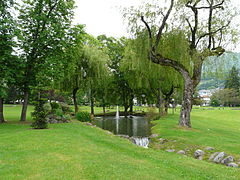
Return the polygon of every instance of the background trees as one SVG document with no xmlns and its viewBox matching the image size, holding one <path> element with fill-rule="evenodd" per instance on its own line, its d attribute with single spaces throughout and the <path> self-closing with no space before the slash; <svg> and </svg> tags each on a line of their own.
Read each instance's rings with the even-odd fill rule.
<svg viewBox="0 0 240 180">
<path fill-rule="evenodd" d="M 53 56 L 63 50 L 67 36 L 67 32 L 70 26 L 73 15 L 74 1 L 72 0 L 56 0 L 52 1 L 44 0 L 37 1 L 33 0 L 24 0 L 20 8 L 19 23 L 20 35 L 19 39 L 21 51 L 21 57 L 24 61 L 22 85 L 22 89 L 24 93 L 24 100 L 21 117 L 21 121 L 26 121 L 26 114 L 29 95 L 31 88 L 38 84 L 37 80 L 37 76 L 41 76 L 46 77 L 46 68 L 51 71 L 53 66 L 58 62 Z"/>
<path fill-rule="evenodd" d="M 14 47 L 16 47 L 16 43 L 13 38 L 17 36 L 16 22 L 13 17 L 11 13 L 12 8 L 16 6 L 13 0 L 7 0 L 5 1 L 1 1 L 0 4 L 0 63 L 1 67 L 0 76 L 0 123 L 4 122 L 3 109 L 3 101 L 7 94 L 7 89 L 10 85 L 14 83 L 16 78 L 19 74 L 17 71 L 19 66 L 19 60 L 16 55 L 16 52 L 14 51 Z"/>
</svg>

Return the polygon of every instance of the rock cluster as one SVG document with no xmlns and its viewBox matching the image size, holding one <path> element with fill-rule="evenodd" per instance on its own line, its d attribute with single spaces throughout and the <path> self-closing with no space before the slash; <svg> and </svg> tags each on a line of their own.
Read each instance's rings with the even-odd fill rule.
<svg viewBox="0 0 240 180">
<path fill-rule="evenodd" d="M 54 114 L 50 114 L 46 117 L 46 121 L 51 124 L 62 123 L 68 123 L 71 121 L 67 119 L 63 116 L 58 116 Z"/>
<path fill-rule="evenodd" d="M 213 153 L 210 157 L 209 160 L 215 163 L 220 163 L 230 167 L 238 167 L 240 166 L 236 163 L 234 163 L 234 157 L 232 156 L 226 156 L 228 155 L 224 152 L 217 152 Z"/>
</svg>

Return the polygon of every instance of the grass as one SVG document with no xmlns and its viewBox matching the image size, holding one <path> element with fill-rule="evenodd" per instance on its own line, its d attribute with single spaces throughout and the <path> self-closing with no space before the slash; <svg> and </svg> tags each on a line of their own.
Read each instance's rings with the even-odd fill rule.
<svg viewBox="0 0 240 180">
<path fill-rule="evenodd" d="M 159 120 L 154 122 L 153 132 L 159 134 L 161 138 L 164 138 L 170 140 L 166 143 L 162 144 L 157 143 L 153 144 L 154 147 L 162 149 L 171 148 L 179 150 L 188 148 L 190 153 L 197 148 L 204 148 L 208 146 L 214 147 L 216 152 L 223 151 L 229 154 L 233 155 L 240 160 L 240 146 L 239 142 L 240 136 L 240 110 L 232 110 L 229 108 L 222 109 L 214 108 L 209 110 L 205 109 L 194 109 L 191 115 L 192 123 L 192 129 L 180 128 L 176 124 L 180 114 L 170 115 Z M 172 142 L 171 140 L 176 140 L 176 142 Z"/>
<path fill-rule="evenodd" d="M 82 179 L 129 179 L 133 180 L 150 179 L 178 180 L 185 179 L 187 180 L 204 179 L 222 179 L 227 180 L 240 179 L 240 173 L 239 169 L 227 167 L 193 159 L 193 158 L 166 152 L 161 150 L 149 149 L 138 147 L 127 140 L 110 134 L 103 130 L 74 121 L 67 124 L 51 124 L 49 129 L 43 130 L 32 130 L 28 124 L 18 124 L 13 122 L 18 119 L 17 107 L 8 107 L 4 109 L 10 108 L 5 113 L 7 119 L 13 123 L 0 124 L 0 180 L 25 179 L 32 179 L 36 180 L 41 179 L 62 179 L 67 180 Z M 222 120 L 215 120 L 232 114 L 232 110 L 227 110 L 225 115 L 221 115 L 214 111 L 209 111 L 197 110 L 193 112 L 193 130 L 179 129 L 176 125 L 178 115 L 173 115 L 155 122 L 157 124 L 152 130 L 166 138 L 171 138 L 183 142 L 196 145 L 206 142 L 204 145 L 214 145 L 214 138 L 218 140 L 218 137 L 213 137 L 206 140 L 202 137 L 194 141 L 198 134 L 207 137 L 208 135 L 207 125 L 213 132 L 220 133 L 222 129 L 226 131 L 220 136 L 224 137 L 221 143 L 215 142 L 217 148 L 227 148 L 231 146 L 231 136 L 237 136 L 232 138 L 232 144 L 239 136 L 234 133 L 240 126 L 234 127 L 239 121 L 235 118 L 240 112 L 234 111 L 234 116 L 230 118 L 231 123 L 225 123 L 231 127 L 218 124 Z M 217 118 L 210 118 L 205 117 L 215 112 Z M 240 150 L 236 147 L 229 151 L 236 154 Z M 220 112 L 224 114 L 225 110 Z M 207 121 L 214 121 L 217 123 L 211 122 Z"/>
</svg>

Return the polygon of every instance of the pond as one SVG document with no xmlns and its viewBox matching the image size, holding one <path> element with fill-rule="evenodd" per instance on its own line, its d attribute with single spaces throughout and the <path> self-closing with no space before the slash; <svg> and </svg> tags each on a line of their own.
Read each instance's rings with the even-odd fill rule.
<svg viewBox="0 0 240 180">
<path fill-rule="evenodd" d="M 144 117 L 136 116 L 132 116 L 130 117 L 117 117 L 119 118 L 113 117 L 96 117 L 94 120 L 93 124 L 105 130 L 111 131 L 112 133 L 125 137 L 129 137 L 130 140 L 139 146 L 148 147 L 149 142 L 149 138 L 148 138 L 151 134 L 151 125 L 149 120 Z"/>
</svg>

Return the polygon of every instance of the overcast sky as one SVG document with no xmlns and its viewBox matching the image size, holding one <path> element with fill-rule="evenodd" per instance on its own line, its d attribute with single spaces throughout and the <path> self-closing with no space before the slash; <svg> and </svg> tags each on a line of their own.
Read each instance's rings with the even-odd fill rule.
<svg viewBox="0 0 240 180">
<path fill-rule="evenodd" d="M 146 2 L 146 0 L 76 0 L 77 10 L 76 8 L 74 23 L 77 24 L 85 24 L 86 26 L 86 31 L 90 34 L 97 36 L 102 34 L 106 34 L 108 36 L 112 36 L 117 37 L 126 36 L 127 34 L 127 28 L 126 23 L 124 24 L 121 12 L 120 11 L 120 7 L 124 7 L 137 6 L 141 4 L 142 2 Z M 240 1 L 238 0 L 233 0 L 238 8 L 239 6 L 240 8 Z M 237 51 L 240 52 L 240 46 Z"/>
</svg>

